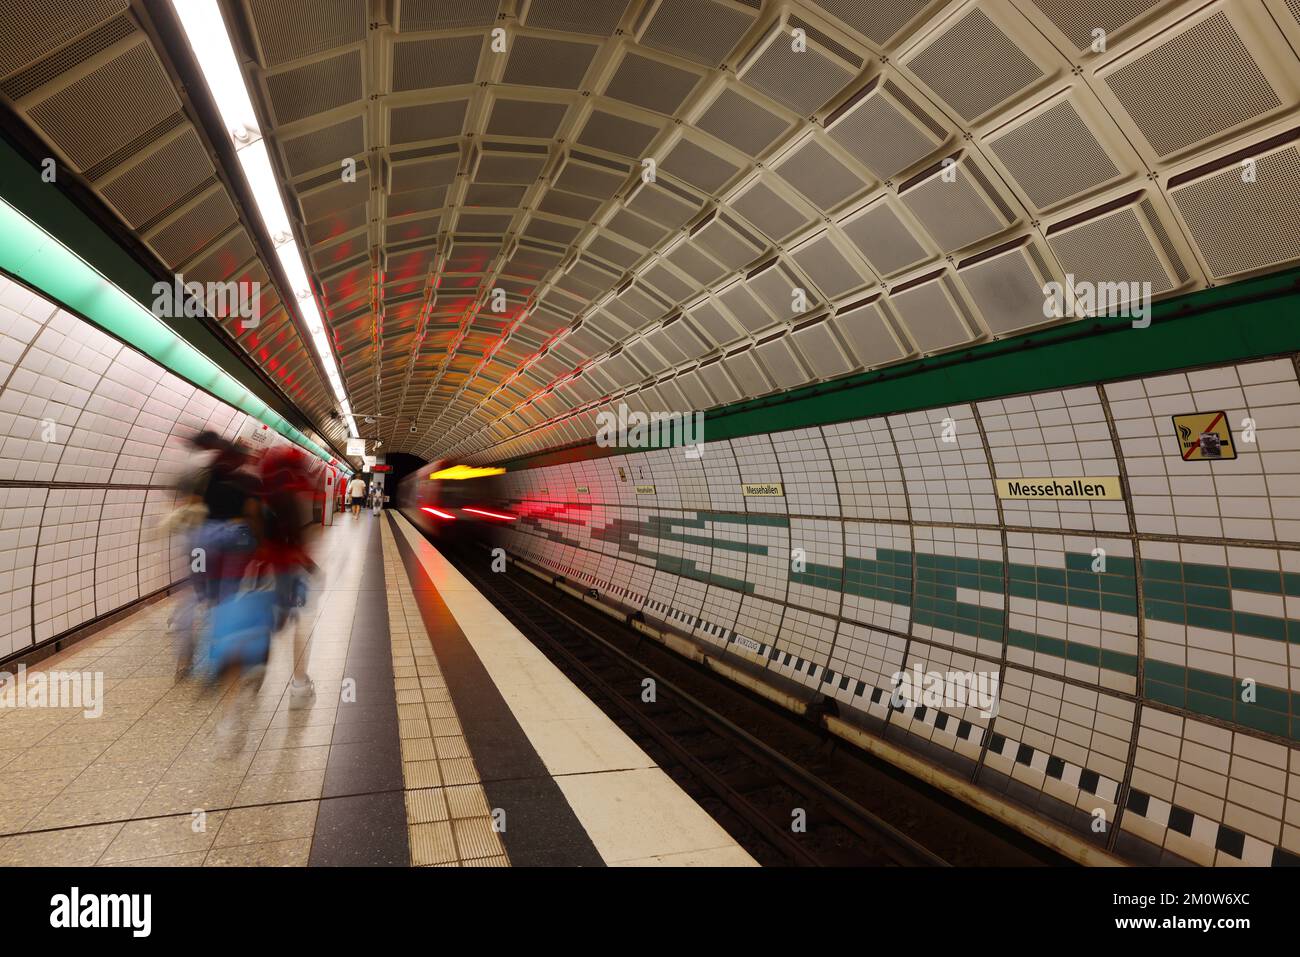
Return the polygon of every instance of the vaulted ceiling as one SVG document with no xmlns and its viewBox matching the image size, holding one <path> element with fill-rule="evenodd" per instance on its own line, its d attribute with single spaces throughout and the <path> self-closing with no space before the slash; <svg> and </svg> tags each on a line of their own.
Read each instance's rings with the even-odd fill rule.
<svg viewBox="0 0 1300 957">
<path fill-rule="evenodd" d="M 612 402 L 647 411 L 700 409 L 1076 319 L 1044 316 L 1044 286 L 1052 281 L 1147 282 L 1158 299 L 1283 268 L 1300 260 L 1300 0 L 799 0 L 227 0 L 224 5 L 305 249 L 360 430 L 388 450 L 481 463 L 592 438 L 595 413 Z M 163 66 L 186 52 L 158 49 L 162 4 L 92 0 L 61 20 L 18 22 L 19 41 L 0 40 L 0 91 L 172 269 L 224 276 L 264 272 L 242 216 Z M 331 403 L 290 316 L 272 306 L 273 322 L 232 333 L 327 431 Z"/>
</svg>

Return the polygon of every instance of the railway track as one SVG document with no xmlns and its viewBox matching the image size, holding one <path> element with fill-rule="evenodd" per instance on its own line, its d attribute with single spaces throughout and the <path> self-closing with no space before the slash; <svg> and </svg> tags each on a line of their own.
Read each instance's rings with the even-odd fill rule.
<svg viewBox="0 0 1300 957">
<path fill-rule="evenodd" d="M 786 757 L 550 601 L 514 573 L 485 575 L 482 562 L 467 560 L 463 548 L 444 548 L 444 553 L 531 640 L 635 740 L 761 864 L 771 866 L 946 866 L 947 862 L 800 765 Z M 653 696 L 647 695 L 647 680 L 653 682 Z"/>
</svg>

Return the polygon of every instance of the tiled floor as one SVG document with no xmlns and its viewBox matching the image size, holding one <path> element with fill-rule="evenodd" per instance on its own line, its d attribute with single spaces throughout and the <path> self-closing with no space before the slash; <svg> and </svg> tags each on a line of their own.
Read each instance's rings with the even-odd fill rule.
<svg viewBox="0 0 1300 957">
<path fill-rule="evenodd" d="M 638 746 L 526 638 L 399 513 L 391 513 L 396 532 L 411 553 L 408 574 L 422 579 L 437 595 L 437 609 L 425 608 L 433 615 L 444 612 L 434 645 L 455 654 L 454 633 L 463 634 L 461 657 L 472 656 L 489 688 L 473 688 L 464 671 L 452 687 L 457 699 L 473 702 L 473 724 L 466 732 L 480 760 L 483 787 L 509 815 L 508 846 L 525 848 L 536 863 L 573 862 L 567 855 L 578 842 L 590 845 L 597 861 L 612 866 L 755 866 L 755 861 Z M 515 826 L 520 813 L 546 803 L 545 786 L 557 790 L 548 819 Z M 508 720 L 496 718 L 490 741 L 482 732 L 492 713 L 492 694 L 508 706 Z M 557 810 L 572 816 L 576 830 L 559 835 L 538 834 L 556 827 Z M 526 750 L 507 742 L 512 724 Z"/>
<path fill-rule="evenodd" d="M 302 624 L 312 630 L 307 652 L 317 695 L 292 709 L 287 691 L 293 642 L 287 631 L 278 636 L 262 686 L 241 703 L 233 734 L 218 735 L 219 695 L 194 679 L 177 681 L 167 621 L 178 600 L 174 597 L 151 605 L 38 666 L 43 670 L 103 672 L 103 716 L 88 719 L 78 708 L 0 708 L 0 865 L 298 865 L 308 863 L 322 802 L 343 800 L 342 796 L 323 798 L 331 753 L 344 746 L 336 732 L 340 695 L 362 591 L 358 587 L 367 537 L 376 536 L 378 520 L 365 519 L 324 529 L 318 557 L 324 571 Z"/>
<path fill-rule="evenodd" d="M 322 567 L 300 625 L 310 634 L 305 656 L 318 693 L 304 703 L 290 698 L 292 634 L 278 634 L 261 687 L 238 692 L 233 729 L 219 730 L 225 708 L 221 693 L 194 679 L 177 680 L 167 620 L 178 604 L 175 597 L 148 606 L 39 665 L 40 671 L 102 673 L 103 714 L 92 718 L 73 708 L 0 707 L 0 865 L 375 865 L 456 866 L 754 864 L 747 854 L 401 518 L 365 515 L 323 529 L 316 556 Z"/>
<path fill-rule="evenodd" d="M 399 713 L 405 805 L 412 865 L 458 866 L 509 866 L 494 820 L 438 662 L 388 524 L 382 527 L 385 577 L 388 584 L 388 609 L 394 679 Z"/>
</svg>

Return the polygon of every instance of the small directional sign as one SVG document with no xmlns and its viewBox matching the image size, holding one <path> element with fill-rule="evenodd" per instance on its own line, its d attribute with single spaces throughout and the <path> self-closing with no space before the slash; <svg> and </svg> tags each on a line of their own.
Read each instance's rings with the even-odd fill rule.
<svg viewBox="0 0 1300 957">
<path fill-rule="evenodd" d="M 1236 452 L 1226 413 L 1222 411 L 1192 413 L 1172 416 L 1181 456 L 1186 461 L 1236 459 Z"/>
</svg>

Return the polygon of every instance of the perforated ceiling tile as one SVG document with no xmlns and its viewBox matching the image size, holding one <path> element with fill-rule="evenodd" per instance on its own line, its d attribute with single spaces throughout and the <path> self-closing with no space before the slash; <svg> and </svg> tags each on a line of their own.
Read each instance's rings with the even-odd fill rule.
<svg viewBox="0 0 1300 957">
<path fill-rule="evenodd" d="M 582 196 L 557 189 L 551 189 L 544 194 L 537 207 L 540 211 L 579 220 L 590 220 L 602 205 L 600 200 Z"/>
<path fill-rule="evenodd" d="M 578 89 L 598 48 L 595 44 L 529 36 L 517 36 L 511 41 L 508 60 L 503 79 L 506 83 L 564 89 Z"/>
<path fill-rule="evenodd" d="M 868 184 L 835 157 L 814 138 L 810 137 L 784 155 L 775 167 L 776 171 L 802 194 L 823 211 L 830 211 L 843 204 L 850 198 L 865 192 Z"/>
<path fill-rule="evenodd" d="M 188 260 L 237 221 L 235 209 L 224 189 L 217 187 L 163 220 L 144 238 L 166 265 L 174 267 Z"/>
<path fill-rule="evenodd" d="M 715 67 L 721 64 L 758 16 L 761 4 L 758 0 L 741 0 L 735 3 L 724 0 L 661 0 L 657 3 L 646 4 L 649 21 L 638 25 L 638 29 L 644 28 L 639 41 L 649 47 L 664 51 L 707 66 Z"/>
<path fill-rule="evenodd" d="M 722 363 L 727 373 L 745 396 L 757 396 L 765 394 L 770 391 L 772 387 L 766 375 L 759 365 L 751 350 L 723 357 Z"/>
<path fill-rule="evenodd" d="M 1051 276 L 1045 275 L 1046 265 L 1041 255 L 1032 244 L 1025 242 L 1004 252 L 959 265 L 957 275 L 966 288 L 989 329 L 996 335 L 1006 335 L 1053 320 L 1044 313 L 1046 298 L 1044 289 Z"/>
<path fill-rule="evenodd" d="M 885 45 L 893 38 L 926 7 L 933 5 L 934 0 L 877 0 L 869 5 L 857 0 L 816 0 L 815 5 L 843 22 L 877 45 Z"/>
<path fill-rule="evenodd" d="M 745 280 L 748 288 L 765 306 L 773 316 L 783 320 L 793 319 L 810 311 L 818 305 L 820 299 L 816 290 L 808 287 L 803 279 L 794 275 L 780 260 L 758 266 L 746 274 Z"/>
<path fill-rule="evenodd" d="M 628 168 L 601 158 L 568 153 L 554 178 L 554 185 L 568 191 L 603 200 L 613 197 L 628 179 Z"/>
<path fill-rule="evenodd" d="M 1041 210 L 1094 189 L 1118 177 L 1120 172 L 1104 147 L 1087 127 L 1070 100 L 1063 99 L 1046 110 L 1032 115 L 991 139 L 990 147 L 1034 205 Z"/>
<path fill-rule="evenodd" d="M 609 36 L 617 26 L 629 4 L 629 0 L 528 0 L 525 26 L 600 36 Z"/>
<path fill-rule="evenodd" d="M 691 233 L 692 242 L 729 270 L 736 270 L 752 262 L 764 250 L 761 241 L 724 216 L 714 213 L 693 227 Z"/>
<path fill-rule="evenodd" d="M 864 66 L 864 59 L 824 33 L 794 16 L 786 15 L 775 23 L 747 55 L 737 74 L 746 83 L 800 115 L 812 115 L 838 93 Z M 803 30 L 804 43 L 795 40 L 792 30 Z"/>
<path fill-rule="evenodd" d="M 1170 193 L 1215 279 L 1221 280 L 1300 259 L 1300 152 L 1294 139 L 1291 143 L 1253 157 L 1253 181 L 1244 183 L 1241 164 L 1234 161 L 1218 171 L 1170 183 Z"/>
<path fill-rule="evenodd" d="M 294 177 L 327 166 L 335 166 L 343 159 L 349 157 L 360 158 L 365 151 L 364 120 L 360 115 L 296 137 L 286 138 L 280 143 L 289 172 Z"/>
<path fill-rule="evenodd" d="M 899 192 L 901 200 L 921 223 L 943 251 L 948 252 L 959 250 L 1006 228 L 1013 220 L 1013 211 L 994 190 L 991 183 L 973 160 L 966 156 L 950 170 L 938 167 Z"/>
<path fill-rule="evenodd" d="M 487 126 L 489 134 L 550 139 L 555 135 L 568 109 L 568 104 L 528 100 L 496 99 L 492 106 Z"/>
<path fill-rule="evenodd" d="M 448 185 L 454 180 L 459 162 L 458 153 L 399 161 L 390 164 L 389 188 L 391 192 L 401 192 L 407 190 L 433 186 Z"/>
<path fill-rule="evenodd" d="M 387 201 L 386 212 L 390 217 L 397 217 L 419 212 L 428 212 L 443 206 L 447 196 L 447 186 L 424 189 L 417 189 L 391 194 Z M 359 208 L 364 214 L 364 206 Z"/>
<path fill-rule="evenodd" d="M 879 276 L 892 276 L 928 258 L 929 254 L 886 201 L 881 200 L 840 222 L 840 228 L 859 250 Z"/>
<path fill-rule="evenodd" d="M 662 182 L 647 183 L 643 181 L 637 184 L 629 196 L 626 204 L 629 209 L 669 229 L 679 229 L 700 210 L 700 204 L 687 194 Z"/>
<path fill-rule="evenodd" d="M 255 29 L 255 39 L 262 53 L 263 66 L 274 67 L 282 63 L 358 42 L 365 38 L 367 25 L 365 4 L 354 0 L 246 0 Z"/>
<path fill-rule="evenodd" d="M 756 181 L 747 187 L 731 201 L 731 206 L 768 237 L 777 241 L 783 240 L 812 221 L 808 215 L 798 210 L 761 181 Z"/>
<path fill-rule="evenodd" d="M 860 290 L 866 286 L 868 281 L 835 246 L 828 234 L 823 234 L 795 248 L 791 254 L 796 263 L 826 297 L 836 299 Z"/>
<path fill-rule="evenodd" d="M 577 139 L 582 145 L 638 159 L 644 155 L 648 146 L 661 129 L 656 125 L 639 122 L 601 110 L 595 110 L 588 119 Z"/>
<path fill-rule="evenodd" d="M 33 123 L 47 136 L 81 169 L 88 169 L 120 148 L 148 135 L 177 114 L 182 106 L 158 59 L 147 44 L 139 42 L 47 97 L 37 93 L 28 111 Z M 128 103 L 119 95 L 122 89 L 130 89 L 133 95 Z"/>
<path fill-rule="evenodd" d="M 276 122 L 281 124 L 288 123 L 357 101 L 362 97 L 363 80 L 361 50 L 353 49 L 336 56 L 266 75 L 265 82 Z"/>
<path fill-rule="evenodd" d="M 180 128 L 154 151 L 142 155 L 138 162 L 123 170 L 112 179 L 97 184 L 104 196 L 133 227 L 142 227 L 195 189 L 216 172 L 198 136 L 190 126 Z"/>
<path fill-rule="evenodd" d="M 1150 282 L 1153 295 L 1172 289 L 1176 283 L 1157 248 L 1161 241 L 1158 231 L 1159 224 L 1147 203 L 1140 203 L 1130 196 L 1129 204 L 1113 209 L 1110 203 L 1096 210 L 1050 226 L 1047 232 L 1048 243 L 1065 271 L 1079 280 L 1095 283 L 1106 283 L 1109 288 L 1119 288 L 1119 284 Z"/>
<path fill-rule="evenodd" d="M 651 58 L 628 52 L 604 91 L 606 96 L 669 115 L 674 114 L 699 83 L 700 77 L 698 73 L 672 66 Z"/>
<path fill-rule="evenodd" d="M 696 288 L 682 276 L 661 263 L 654 266 L 642 273 L 643 280 L 661 294 L 663 298 L 672 303 L 679 303 L 693 294 Z"/>
<path fill-rule="evenodd" d="M 547 154 L 519 153 L 507 149 L 491 150 L 485 148 L 479 155 L 478 161 L 474 169 L 474 181 L 479 183 L 528 184 L 535 182 L 543 171 L 547 161 Z"/>
<path fill-rule="evenodd" d="M 923 352 L 940 351 L 972 340 L 974 324 L 951 279 L 944 273 L 925 277 L 920 281 L 894 290 L 890 298 L 891 305 L 901 319 L 905 329 Z"/>
<path fill-rule="evenodd" d="M 395 24 L 400 32 L 413 32 L 481 26 L 488 26 L 496 20 L 500 0 L 417 0 L 397 0 L 397 16 Z"/>
<path fill-rule="evenodd" d="M 906 354 L 897 341 L 879 304 L 879 300 L 869 300 L 848 305 L 839 311 L 829 322 L 840 334 L 853 351 L 858 363 L 868 368 L 894 361 Z"/>
<path fill-rule="evenodd" d="M 1095 30 L 1102 30 L 1108 38 L 1115 35 L 1127 24 L 1167 0 L 1033 0 L 1053 24 L 1080 50 L 1088 49 L 1095 42 Z"/>
<path fill-rule="evenodd" d="M 1030 56 L 1022 50 L 979 7 L 970 10 L 906 61 L 908 69 L 931 88 L 965 120 L 973 121 L 1043 78 L 1043 72 Z"/>
<path fill-rule="evenodd" d="M 587 243 L 586 249 L 592 253 L 602 258 L 625 268 L 629 267 L 641 257 L 640 253 L 604 235 L 597 235 Z"/>
<path fill-rule="evenodd" d="M 739 167 L 687 139 L 681 139 L 669 152 L 659 165 L 660 169 L 709 194 L 715 193 L 734 178 L 740 171 Z"/>
<path fill-rule="evenodd" d="M 26 3 L 6 9 L 5 29 L 0 32 L 0 78 L 6 78 L 41 59 L 65 44 L 93 30 L 128 8 L 130 0 L 86 0 L 76 4 L 54 2 Z"/>
<path fill-rule="evenodd" d="M 878 78 L 828 116 L 827 129 L 829 136 L 883 181 L 931 156 L 948 139 L 948 133 L 942 125 L 891 81 L 880 82 Z"/>
<path fill-rule="evenodd" d="M 719 345 L 729 345 L 740 338 L 741 333 L 716 306 L 709 302 L 705 302 L 691 308 L 688 313 L 692 321 L 709 342 Z"/>
<path fill-rule="evenodd" d="M 666 255 L 666 260 L 683 272 L 695 283 L 695 288 L 688 292 L 688 297 L 699 288 L 711 285 L 719 281 L 727 274 L 728 270 L 706 255 L 691 243 L 682 243 Z"/>
<path fill-rule="evenodd" d="M 389 138 L 391 144 L 395 145 L 419 141 L 457 136 L 461 133 L 469 100 L 460 99 L 450 101 L 395 108 L 389 114 Z"/>
<path fill-rule="evenodd" d="M 773 381 L 778 387 L 788 389 L 808 382 L 810 377 L 792 350 L 788 339 L 783 336 L 756 345 L 754 350 Z"/>
<path fill-rule="evenodd" d="M 617 235 L 647 248 L 657 245 L 668 233 L 669 229 L 625 209 L 619 209 L 605 224 L 606 228 Z"/>
<path fill-rule="evenodd" d="M 753 333 L 766 329 L 774 323 L 775 318 L 757 297 L 754 292 L 744 280 L 737 280 L 718 292 L 714 298 L 725 307 L 732 318 L 747 331 Z M 778 315 L 784 316 L 784 311 Z"/>
<path fill-rule="evenodd" d="M 1282 103 L 1225 12 L 1219 11 L 1168 40 L 1164 40 L 1133 60 L 1103 75 L 1106 83 L 1159 156 L 1165 156 L 1276 109 Z"/>
</svg>

